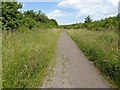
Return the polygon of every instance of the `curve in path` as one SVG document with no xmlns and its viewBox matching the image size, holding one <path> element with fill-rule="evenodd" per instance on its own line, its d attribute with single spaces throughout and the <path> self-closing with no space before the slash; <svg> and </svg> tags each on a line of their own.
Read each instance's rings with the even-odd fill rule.
<svg viewBox="0 0 120 90">
<path fill-rule="evenodd" d="M 102 76 L 101 76 L 100 72 L 96 69 L 92 63 L 90 63 L 90 62 L 78 48 L 71 38 L 64 32 L 61 32 L 61 34 L 60 38 L 58 42 L 58 55 L 56 65 L 54 69 L 54 73 L 52 77 L 51 78 L 47 78 L 44 83 L 42 87 L 45 88 L 109 88 L 109 86 Z"/>
</svg>

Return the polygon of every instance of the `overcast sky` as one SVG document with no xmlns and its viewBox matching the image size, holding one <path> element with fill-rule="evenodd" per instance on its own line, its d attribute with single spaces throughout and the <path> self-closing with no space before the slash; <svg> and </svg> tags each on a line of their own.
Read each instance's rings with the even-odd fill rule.
<svg viewBox="0 0 120 90">
<path fill-rule="evenodd" d="M 30 0 L 29 1 L 29 3 L 27 0 L 23 2 L 21 1 L 23 0 L 18 0 L 18 1 L 23 3 L 23 6 L 22 11 L 29 10 L 31 9 L 36 11 L 40 10 L 44 13 L 50 18 L 52 19 L 56 19 L 56 20 L 60 25 L 63 24 L 70 24 L 75 23 L 84 22 L 84 18 L 89 15 L 91 16 L 93 20 L 98 20 L 103 19 L 107 17 L 114 16 L 118 14 L 118 1 L 120 0 L 56 0 L 58 1 L 54 0 L 51 0 L 51 3 L 50 0 L 32 0 L 30 3 Z"/>
</svg>

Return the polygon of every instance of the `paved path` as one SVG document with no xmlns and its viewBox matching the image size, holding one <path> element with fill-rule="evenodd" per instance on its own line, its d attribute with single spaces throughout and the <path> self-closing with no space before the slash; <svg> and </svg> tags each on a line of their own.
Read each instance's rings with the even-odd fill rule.
<svg viewBox="0 0 120 90">
<path fill-rule="evenodd" d="M 94 66 L 84 55 L 78 48 L 71 38 L 64 32 L 61 32 L 61 35 L 58 44 L 58 56 L 55 68 L 54 67 L 54 72 L 52 76 L 53 77 L 47 77 L 42 87 L 45 88 L 107 88 L 109 87 L 107 83 L 103 78 L 99 72 Z"/>
</svg>

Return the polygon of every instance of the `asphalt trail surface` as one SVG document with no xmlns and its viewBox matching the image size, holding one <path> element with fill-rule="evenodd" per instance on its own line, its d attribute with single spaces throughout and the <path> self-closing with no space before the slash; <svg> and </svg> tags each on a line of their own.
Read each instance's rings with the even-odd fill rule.
<svg viewBox="0 0 120 90">
<path fill-rule="evenodd" d="M 110 88 L 110 86 L 102 76 L 99 71 L 94 67 L 93 63 L 91 63 L 83 53 L 76 45 L 74 41 L 64 32 L 61 32 L 60 38 L 58 42 L 58 55 L 55 67 L 54 67 L 52 75 L 50 77 L 46 77 L 46 78 L 42 87 L 43 88 Z"/>
</svg>

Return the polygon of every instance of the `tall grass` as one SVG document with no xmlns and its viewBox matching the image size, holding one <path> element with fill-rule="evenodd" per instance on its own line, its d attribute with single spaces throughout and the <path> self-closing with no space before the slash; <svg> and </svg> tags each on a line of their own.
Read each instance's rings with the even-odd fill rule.
<svg viewBox="0 0 120 90">
<path fill-rule="evenodd" d="M 1 32 L 0 35 L 0 90 L 2 87 L 2 41 Z"/>
<path fill-rule="evenodd" d="M 114 87 L 120 87 L 120 60 L 118 56 L 118 34 L 116 32 L 112 31 L 98 31 L 82 30 L 70 30 L 66 32 L 68 32 L 68 33 L 76 43 L 78 46 L 90 60 L 94 62 L 95 66 L 100 69 L 102 73 L 111 79 L 111 81 L 113 81 L 118 85 Z"/>
<path fill-rule="evenodd" d="M 15 87 L 20 88 L 30 88 L 34 87 L 38 85 L 41 85 L 49 64 L 56 56 L 56 46 L 57 40 L 59 36 L 59 32 L 55 30 L 36 30 L 28 31 L 29 30 L 22 32 L 15 32 L 7 35 L 3 33 L 2 42 L 2 62 L 3 66 L 2 75 L 2 82 L 3 87 L 8 88 L 12 88 L 10 87 L 17 88 Z"/>
</svg>

